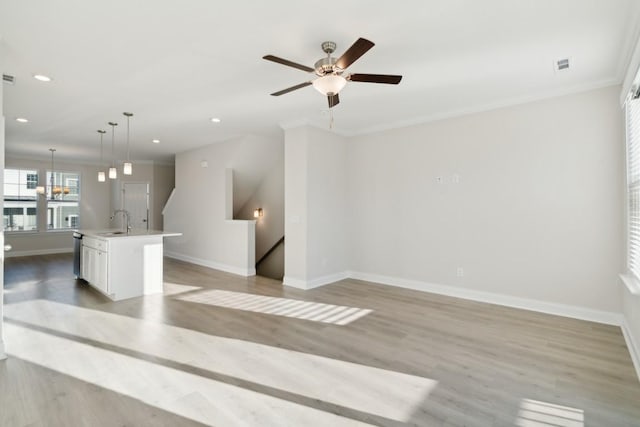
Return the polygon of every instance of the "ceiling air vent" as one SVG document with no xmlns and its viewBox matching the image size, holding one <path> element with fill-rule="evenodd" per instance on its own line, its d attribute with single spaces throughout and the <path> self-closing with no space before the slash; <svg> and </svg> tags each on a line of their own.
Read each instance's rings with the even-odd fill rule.
<svg viewBox="0 0 640 427">
<path fill-rule="evenodd" d="M 3 82 L 6 83 L 14 85 L 15 80 L 14 76 L 4 74 L 2 75 L 3 79 Z"/>
<path fill-rule="evenodd" d="M 564 58 L 556 61 L 555 62 L 555 67 L 556 71 L 564 71 L 569 69 L 570 67 L 570 62 L 569 58 Z"/>
</svg>

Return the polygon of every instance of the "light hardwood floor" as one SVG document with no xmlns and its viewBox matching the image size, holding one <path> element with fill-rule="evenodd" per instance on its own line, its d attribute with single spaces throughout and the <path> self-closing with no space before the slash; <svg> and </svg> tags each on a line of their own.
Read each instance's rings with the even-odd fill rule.
<svg viewBox="0 0 640 427">
<path fill-rule="evenodd" d="M 374 425 L 397 426 L 640 426 L 640 388 L 620 328 L 346 279 L 308 292 L 286 288 L 275 281 L 259 277 L 245 278 L 165 258 L 165 294 L 112 302 L 73 277 L 69 254 L 6 259 L 5 268 L 5 335 L 9 359 L 0 363 L 0 426 L 110 426 L 273 425 L 305 426 Z M 335 305 L 370 310 L 346 325 L 325 322 L 343 309 Z M 300 305 L 291 299 L 320 303 Z M 273 297 L 260 299 L 246 294 Z"/>
</svg>

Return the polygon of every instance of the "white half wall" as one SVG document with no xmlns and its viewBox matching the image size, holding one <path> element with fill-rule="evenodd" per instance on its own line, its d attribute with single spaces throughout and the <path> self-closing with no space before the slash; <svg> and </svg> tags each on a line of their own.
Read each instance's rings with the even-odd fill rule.
<svg viewBox="0 0 640 427">
<path fill-rule="evenodd" d="M 269 153 L 282 147 L 282 141 L 251 136 L 210 145 L 176 155 L 176 166 L 175 191 L 164 213 L 164 229 L 184 233 L 181 237 L 172 238 L 165 242 L 165 253 L 170 256 L 214 268 L 246 276 L 255 274 L 255 221 L 228 220 L 227 215 L 230 211 L 227 204 L 234 201 L 227 197 L 227 190 L 234 186 L 227 186 L 229 175 L 226 169 L 233 169 L 233 176 L 249 182 L 252 173 L 265 167 L 262 163 L 261 152 Z M 254 169 L 248 159 L 252 158 L 257 163 Z M 255 179 L 256 186 L 261 179 Z"/>
<path fill-rule="evenodd" d="M 255 234 L 256 246 L 256 262 L 272 248 L 284 235 L 284 151 L 280 160 L 266 175 L 253 194 L 235 216 L 236 219 L 255 220 L 256 224 Z M 284 251 L 280 247 L 261 263 L 258 274 L 267 274 L 272 278 L 282 277 L 284 273 Z M 263 211 L 263 216 L 259 218 L 254 218 L 254 211 L 260 207 Z"/>
<path fill-rule="evenodd" d="M 427 283 L 436 283 L 467 290 L 577 307 L 601 312 L 620 313 L 622 308 L 617 274 L 624 269 L 624 149 L 623 116 L 618 102 L 619 86 L 601 89 L 467 116 L 352 138 L 348 143 L 347 180 L 350 198 L 347 207 L 351 270 L 370 275 Z"/>
</svg>

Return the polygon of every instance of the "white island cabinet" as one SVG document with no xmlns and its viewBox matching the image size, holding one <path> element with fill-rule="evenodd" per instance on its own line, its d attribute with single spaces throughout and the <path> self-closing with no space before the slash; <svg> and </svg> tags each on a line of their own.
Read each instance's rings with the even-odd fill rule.
<svg viewBox="0 0 640 427">
<path fill-rule="evenodd" d="M 83 236 L 81 258 L 81 274 L 83 279 L 96 289 L 115 301 L 150 294 L 163 293 L 163 238 L 182 235 L 178 233 L 173 233 L 151 230 L 133 230 L 129 233 L 123 233 L 116 230 L 78 230 Z"/>
</svg>

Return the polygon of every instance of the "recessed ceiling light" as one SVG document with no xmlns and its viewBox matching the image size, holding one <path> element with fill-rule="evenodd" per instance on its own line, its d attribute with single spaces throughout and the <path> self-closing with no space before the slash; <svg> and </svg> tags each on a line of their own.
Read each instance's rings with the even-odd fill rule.
<svg viewBox="0 0 640 427">
<path fill-rule="evenodd" d="M 211 117 L 211 121 L 214 123 L 220 123 L 221 121 L 221 119 L 216 117 L 212 118 Z"/>
<path fill-rule="evenodd" d="M 40 74 L 36 74 L 32 76 L 37 80 L 44 82 L 50 82 L 52 79 L 49 77 L 45 75 Z"/>
<path fill-rule="evenodd" d="M 29 120 L 25 118 L 21 117 L 19 117 L 15 119 L 18 122 L 23 123 L 27 123 Z"/>
<path fill-rule="evenodd" d="M 159 144 L 160 142 L 160 140 L 158 139 L 154 139 L 151 141 L 155 144 Z"/>
</svg>

